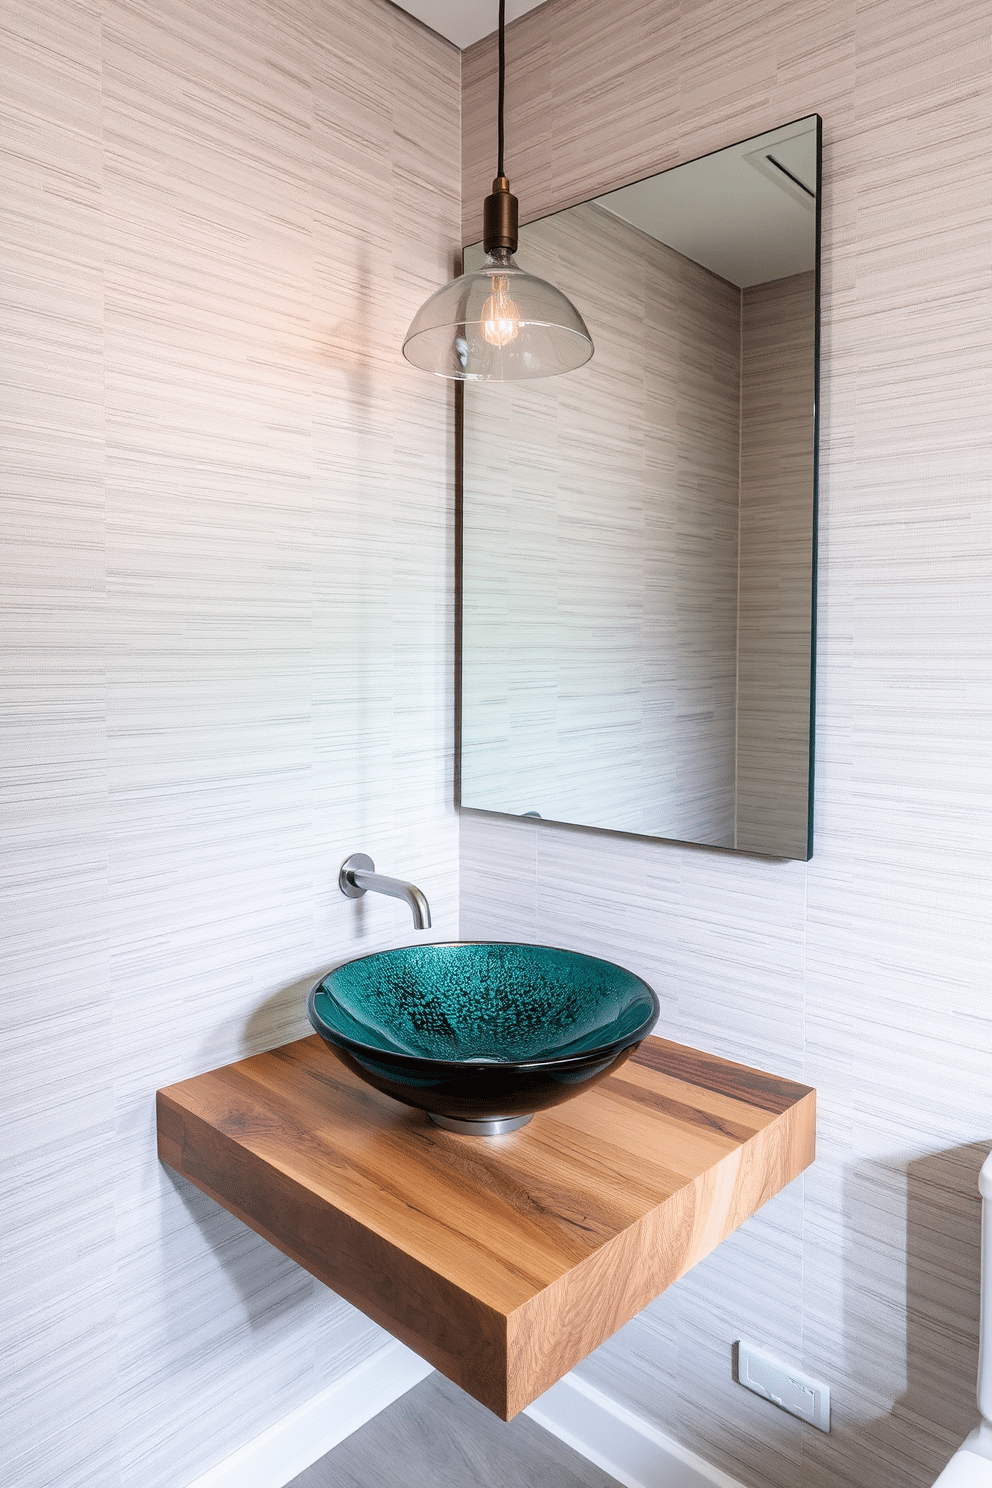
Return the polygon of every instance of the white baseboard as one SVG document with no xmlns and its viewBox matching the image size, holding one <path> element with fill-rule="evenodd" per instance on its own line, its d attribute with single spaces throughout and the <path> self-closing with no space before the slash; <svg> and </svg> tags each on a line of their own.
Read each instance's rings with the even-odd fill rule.
<svg viewBox="0 0 992 1488">
<path fill-rule="evenodd" d="M 348 1373 L 196 1479 L 188 1488 L 281 1488 L 433 1371 L 432 1367 L 395 1339 Z"/>
<path fill-rule="evenodd" d="M 293 1479 L 433 1371 L 430 1366 L 400 1343 L 395 1340 L 189 1484 L 187 1488 L 285 1488 Z M 743 1488 L 739 1482 L 684 1447 L 612 1397 L 570 1373 L 525 1410 L 525 1415 L 616 1479 L 625 1488 Z"/>
<path fill-rule="evenodd" d="M 676 1442 L 631 1410 L 574 1374 L 568 1374 L 524 1411 L 526 1415 L 628 1488 L 743 1488 L 739 1482 Z"/>
</svg>

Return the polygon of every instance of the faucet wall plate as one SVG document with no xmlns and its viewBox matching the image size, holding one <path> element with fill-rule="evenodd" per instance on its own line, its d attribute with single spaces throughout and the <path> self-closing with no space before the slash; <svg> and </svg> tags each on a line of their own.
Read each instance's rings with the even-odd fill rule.
<svg viewBox="0 0 992 1488">
<path fill-rule="evenodd" d="M 375 871 L 374 861 L 368 855 L 361 853 L 354 853 L 347 858 L 341 866 L 339 874 L 339 886 L 342 893 L 352 899 L 359 899 L 367 893 L 366 889 L 360 887 L 349 878 L 350 871 L 354 870 Z"/>
</svg>

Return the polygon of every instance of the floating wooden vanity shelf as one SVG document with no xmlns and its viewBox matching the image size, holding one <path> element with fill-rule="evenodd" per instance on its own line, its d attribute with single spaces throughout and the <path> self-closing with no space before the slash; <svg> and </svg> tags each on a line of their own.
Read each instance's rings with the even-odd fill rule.
<svg viewBox="0 0 992 1488">
<path fill-rule="evenodd" d="M 649 1038 L 615 1075 L 569 1103 L 537 1115 L 527 1128 L 490 1140 L 451 1134 L 358 1081 L 313 1037 L 171 1086 L 158 1094 L 158 1150 L 163 1160 L 504 1419 L 513 1417 L 709 1252 L 813 1160 L 816 1094 L 810 1089 L 658 1038 Z"/>
</svg>

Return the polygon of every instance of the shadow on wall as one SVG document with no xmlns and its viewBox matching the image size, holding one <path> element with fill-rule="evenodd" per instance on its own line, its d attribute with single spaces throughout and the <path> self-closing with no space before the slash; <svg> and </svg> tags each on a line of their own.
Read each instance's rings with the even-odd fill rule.
<svg viewBox="0 0 992 1488">
<path fill-rule="evenodd" d="M 252 1333 L 278 1329 L 283 1319 L 290 1322 L 318 1285 L 309 1275 L 247 1228 L 242 1222 L 167 1166 L 160 1165 L 161 1172 L 185 1210 L 187 1225 L 167 1224 L 161 1240 L 167 1260 L 174 1245 L 185 1258 L 192 1245 L 201 1252 L 205 1266 L 212 1276 L 212 1314 L 227 1315 L 226 1328 Z M 249 1015 L 241 1035 L 242 1049 L 237 1057 L 245 1057 L 307 1035 L 310 1031 L 305 1014 L 306 996 L 314 978 L 309 976 L 266 997 Z M 189 1336 L 188 1310 L 179 1305 L 169 1311 L 177 1342 Z M 216 1066 L 216 1049 L 206 1048 L 200 1065 L 205 1069 Z"/>
<path fill-rule="evenodd" d="M 978 1175 L 992 1142 L 984 1141 L 936 1152 L 899 1166 L 874 1163 L 856 1164 L 845 1181 L 844 1214 L 849 1253 L 845 1268 L 844 1335 L 853 1395 L 838 1395 L 836 1427 L 845 1434 L 831 1450 L 829 1436 L 805 1444 L 832 1469 L 835 1482 L 847 1477 L 836 1450 L 840 1447 L 853 1483 L 871 1482 L 874 1488 L 928 1488 L 978 1419 L 976 1384 L 978 1354 L 981 1215 Z M 855 1418 L 845 1431 L 843 1413 Z"/>
<path fill-rule="evenodd" d="M 181 1358 L 181 1368 L 195 1370 L 217 1344 L 217 1335 L 238 1336 L 278 1333 L 285 1326 L 291 1328 L 320 1285 L 315 1280 L 218 1204 L 165 1164 L 157 1164 L 161 1182 L 166 1185 L 161 1242 L 166 1287 L 174 1277 L 189 1277 L 191 1251 L 200 1258 L 194 1272 L 206 1291 L 202 1305 L 190 1295 L 167 1309 L 168 1343 Z M 310 1031 L 305 1014 L 306 996 L 314 978 L 308 975 L 265 998 L 250 1014 L 241 1033 L 241 1049 L 235 1057 L 245 1057 L 307 1035 Z M 191 1317 L 200 1313 L 205 1324 L 201 1346 L 190 1348 Z M 218 1065 L 216 1045 L 207 1043 L 197 1066 L 205 1070 Z M 185 1221 L 176 1223 L 177 1210 L 169 1191 L 183 1208 Z"/>
<path fill-rule="evenodd" d="M 308 1037 L 313 1031 L 307 1019 L 306 1008 L 310 987 L 324 968 L 320 967 L 318 971 L 277 991 L 258 1005 L 249 1015 L 242 1036 L 242 1059 L 275 1048 L 299 1038 Z"/>
<path fill-rule="evenodd" d="M 277 1332 L 293 1323 L 321 1285 L 309 1275 L 182 1176 L 161 1163 L 159 1170 L 186 1214 L 186 1222 L 177 1225 L 168 1218 L 161 1236 L 167 1277 L 187 1274 L 191 1249 L 202 1258 L 197 1273 L 206 1279 L 210 1297 L 207 1310 L 213 1331 L 245 1336 Z M 249 1015 L 241 1034 L 240 1059 L 311 1034 L 306 1017 L 306 996 L 316 976 L 308 976 L 268 996 Z M 189 1306 L 178 1304 L 169 1309 L 170 1344 L 179 1350 L 189 1350 Z M 201 1068 L 217 1067 L 216 1048 L 204 1050 Z M 217 1343 L 212 1334 L 201 1344 L 205 1351 Z"/>
<path fill-rule="evenodd" d="M 186 1355 L 185 1367 L 199 1363 L 198 1352 L 208 1354 L 216 1345 L 216 1334 L 249 1336 L 280 1331 L 298 1317 L 300 1307 L 309 1304 L 319 1283 L 178 1173 L 163 1165 L 162 1171 L 184 1207 L 188 1224 L 176 1238 L 186 1260 L 193 1245 L 201 1251 L 205 1270 L 211 1278 L 210 1326 L 204 1330 L 199 1350 L 190 1348 L 190 1309 L 181 1305 L 168 1309 L 170 1336 Z M 164 1248 L 168 1256 L 170 1236 L 165 1236 Z"/>
</svg>

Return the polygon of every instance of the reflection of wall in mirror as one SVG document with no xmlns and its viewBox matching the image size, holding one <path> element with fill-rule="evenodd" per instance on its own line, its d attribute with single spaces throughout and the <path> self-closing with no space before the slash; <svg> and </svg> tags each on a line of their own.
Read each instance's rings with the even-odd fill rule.
<svg viewBox="0 0 992 1488">
<path fill-rule="evenodd" d="M 806 548 L 805 677 L 777 653 L 768 669 L 744 659 L 745 704 L 738 720 L 738 568 L 742 370 L 741 290 L 591 203 L 523 229 L 520 258 L 524 266 L 562 286 L 587 315 L 597 351 L 591 364 L 567 378 L 465 390 L 464 674 L 462 804 L 666 837 L 765 851 L 792 850 L 755 834 L 767 784 L 782 779 L 782 762 L 769 753 L 765 702 L 798 672 L 805 699 L 808 682 L 808 540 Z M 755 433 L 746 437 L 747 516 L 742 538 L 749 550 L 769 537 L 768 503 L 781 500 L 780 479 L 767 438 L 781 420 L 789 370 L 772 366 L 775 306 L 794 307 L 796 296 L 762 288 L 744 291 L 745 316 L 744 401 L 757 418 Z M 775 554 L 766 551 L 743 589 L 742 639 L 768 641 L 768 625 L 782 623 L 781 577 L 765 582 Z M 743 764 L 751 814 L 741 841 L 736 798 Z M 809 525 L 809 476 L 800 491 Z M 758 746 L 765 752 L 759 765 L 747 763 Z M 805 833 L 805 795 L 797 820 Z"/>
<path fill-rule="evenodd" d="M 465 446 L 463 804 L 655 835 L 678 835 L 731 845 L 733 839 L 739 394 L 739 294 L 732 286 L 590 203 L 522 231 L 520 259 L 524 266 L 560 285 L 588 314 L 596 352 L 589 366 L 566 378 L 465 390 Z"/>
<path fill-rule="evenodd" d="M 811 619 L 810 572 L 813 531 L 813 437 L 815 300 L 813 271 L 743 290 L 738 702 L 737 845 L 740 849 L 805 858 L 807 842 Z"/>
</svg>

